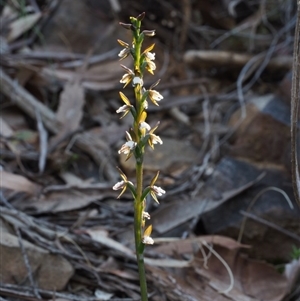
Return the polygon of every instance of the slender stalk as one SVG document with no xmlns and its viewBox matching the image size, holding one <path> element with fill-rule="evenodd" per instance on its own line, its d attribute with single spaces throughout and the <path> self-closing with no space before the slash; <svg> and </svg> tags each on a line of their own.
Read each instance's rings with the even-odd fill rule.
<svg viewBox="0 0 300 301">
<path fill-rule="evenodd" d="M 144 258 L 143 251 L 144 253 L 144 245 L 142 242 L 142 213 L 144 209 L 144 203 L 142 199 L 143 185 L 143 162 L 144 148 L 142 148 L 139 153 L 136 157 L 136 198 L 134 202 L 134 224 L 135 240 L 136 254 L 138 266 L 141 294 L 141 301 L 148 301 L 147 291 L 147 287 L 145 271 Z M 139 131 L 139 125 L 138 123 L 140 119 L 142 110 L 141 105 L 141 88 L 139 84 L 134 88 L 135 92 L 137 115 L 137 121 L 135 124 L 135 132 L 137 135 L 137 143 L 139 144 L 141 138 Z M 134 68 L 136 76 L 142 77 L 140 69 L 141 43 L 136 40 L 135 43 L 135 51 Z M 137 31 L 137 35 L 139 35 L 139 28 Z"/>
<path fill-rule="evenodd" d="M 127 72 L 122 78 L 120 82 L 125 84 L 125 86 L 131 82 L 134 88 L 135 102 L 135 107 L 132 103 L 122 92 L 119 92 L 121 98 L 125 104 L 116 111 L 118 113 L 124 113 L 122 118 L 130 112 L 134 119 L 132 128 L 126 133 L 127 142 L 123 144 L 118 153 L 123 153 L 127 155 L 127 160 L 130 156 L 134 155 L 136 162 L 136 185 L 127 179 L 127 176 L 119 169 L 120 175 L 123 181 L 116 183 L 113 187 L 114 190 L 122 189 L 118 198 L 129 188 L 134 199 L 134 231 L 136 255 L 140 281 L 141 301 L 147 301 L 148 299 L 146 278 L 144 260 L 144 253 L 145 245 L 152 245 L 155 241 L 151 238 L 152 224 L 145 228 L 145 220 L 150 218 L 149 213 L 144 211 L 145 207 L 146 198 L 149 193 L 158 204 L 157 195 L 162 196 L 165 192 L 161 187 L 154 186 L 159 174 L 159 170 L 151 181 L 150 185 L 144 188 L 143 185 L 143 161 L 146 142 L 154 150 L 154 144 L 161 144 L 163 143 L 159 136 L 153 133 L 157 129 L 158 125 L 152 129 L 146 121 L 148 104 L 147 99 L 148 97 L 156 106 L 163 97 L 160 93 L 152 89 L 157 86 L 159 81 L 154 84 L 147 91 L 143 84 L 143 74 L 146 69 L 151 75 L 156 68 L 154 61 L 156 54 L 151 52 L 155 45 L 153 44 L 142 52 L 142 44 L 145 36 L 155 36 L 155 30 L 144 30 L 140 33 L 141 24 L 146 13 L 141 13 L 137 18 L 130 17 L 131 24 L 119 23 L 126 29 L 131 30 L 133 37 L 132 48 L 128 42 L 117 40 L 124 49 L 120 51 L 119 56 L 122 60 L 131 54 L 134 61 L 134 71 L 123 65 L 122 66 Z"/>
<path fill-rule="evenodd" d="M 134 225 L 136 254 L 138 266 L 141 294 L 141 301 L 148 301 L 147 290 L 146 276 L 145 274 L 144 257 L 143 252 L 144 246 L 142 243 L 142 220 L 143 204 L 143 200 L 141 200 L 143 183 L 143 163 L 137 163 L 136 166 L 137 195 L 136 199 L 134 203 Z"/>
</svg>

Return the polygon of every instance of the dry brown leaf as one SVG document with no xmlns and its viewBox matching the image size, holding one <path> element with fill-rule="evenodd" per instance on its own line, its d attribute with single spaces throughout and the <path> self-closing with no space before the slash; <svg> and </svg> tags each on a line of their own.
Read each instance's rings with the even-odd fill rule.
<svg viewBox="0 0 300 301">
<path fill-rule="evenodd" d="M 226 293 L 233 300 L 240 301 L 247 300 L 281 301 L 285 295 L 287 288 L 287 281 L 285 277 L 277 272 L 274 267 L 264 262 L 252 260 L 241 254 L 240 254 L 238 250 L 231 250 L 218 246 L 214 246 L 213 249 L 228 265 L 232 272 L 234 277 L 234 282 L 233 289 Z M 230 281 L 229 273 L 222 262 L 213 254 L 207 259 L 206 264 L 208 268 L 204 268 L 199 264 L 204 260 L 201 252 L 198 252 L 195 256 L 198 260 L 198 267 L 196 267 L 196 271 L 199 275 L 207 277 L 210 279 L 209 285 L 219 291 L 224 291 L 229 287 Z M 209 252 L 206 248 L 206 253 Z"/>
<path fill-rule="evenodd" d="M 68 82 L 65 86 L 63 91 L 60 96 L 59 105 L 57 113 L 57 118 L 64 126 L 64 132 L 71 132 L 75 130 L 79 127 L 81 119 L 83 114 L 82 110 L 84 103 L 84 90 L 82 86 L 78 81 L 73 82 Z"/>
<path fill-rule="evenodd" d="M 32 182 L 23 176 L 10 173 L 3 170 L 0 170 L 0 187 L 10 189 L 15 191 L 19 191 L 26 192 L 32 195 L 36 195 L 41 191 L 41 187 L 38 185 Z"/>
<path fill-rule="evenodd" d="M 287 281 L 285 277 L 277 272 L 274 267 L 268 264 L 249 259 L 239 253 L 239 248 L 247 246 L 241 244 L 230 238 L 219 236 L 209 235 L 186 239 L 178 239 L 167 243 L 154 249 L 155 253 L 168 255 L 185 256 L 193 257 L 193 264 L 189 266 L 194 269 L 197 274 L 204 277 L 209 280 L 208 285 L 217 292 L 225 291 L 230 286 L 230 279 L 229 274 L 224 265 L 216 255 L 212 253 L 206 246 L 211 246 L 228 265 L 233 273 L 234 281 L 233 288 L 226 294 L 231 300 L 242 301 L 252 301 L 256 300 L 273 301 L 280 301 L 285 295 L 287 291 Z M 182 287 L 190 285 L 181 281 L 180 284 Z M 163 238 L 155 242 L 163 241 Z M 206 258 L 203 258 L 203 254 L 206 254 Z M 176 278 L 172 273 L 172 277 Z"/>
<path fill-rule="evenodd" d="M 7 37 L 7 41 L 10 42 L 21 36 L 21 35 L 34 26 L 41 17 L 42 14 L 40 13 L 34 13 L 36 14 L 32 14 L 22 17 L 15 21 L 10 24 L 9 29 L 9 33 Z"/>
<path fill-rule="evenodd" d="M 186 222 L 192 218 L 200 215 L 210 211 L 216 208 L 224 203 L 230 199 L 236 196 L 250 187 L 260 180 L 265 174 L 261 174 L 255 179 L 239 187 L 225 191 L 220 192 L 221 198 L 217 201 L 214 200 L 212 195 L 210 198 L 203 199 L 201 196 L 196 197 L 188 202 L 180 200 L 171 203 L 154 212 L 151 216 L 154 224 L 156 224 L 155 230 L 160 233 L 164 233 Z"/>
<path fill-rule="evenodd" d="M 103 228 L 95 227 L 96 228 L 91 228 L 85 231 L 91 236 L 91 238 L 94 240 L 108 247 L 118 251 L 129 256 L 131 258 L 135 258 L 134 254 L 131 249 L 130 249 L 126 247 L 120 243 L 107 236 L 108 235 L 107 231 L 103 230 Z"/>
<path fill-rule="evenodd" d="M 75 189 L 71 189 L 73 190 L 60 191 L 43 194 L 42 193 L 38 199 L 30 199 L 25 202 L 18 204 L 18 208 L 21 210 L 25 210 L 29 208 L 33 209 L 40 213 L 48 213 L 46 212 L 55 213 L 69 211 L 79 209 L 85 207 L 91 203 L 104 197 L 111 195 L 106 192 L 103 193 L 98 190 L 96 192 L 86 193 L 82 193 Z"/>
<path fill-rule="evenodd" d="M 153 251 L 157 252 L 159 254 L 171 255 L 177 253 L 175 254 L 180 254 L 193 253 L 197 247 L 197 250 L 203 243 L 203 241 L 209 244 L 217 245 L 222 246 L 228 249 L 233 250 L 241 248 L 249 248 L 249 246 L 241 244 L 233 239 L 228 237 L 217 235 L 204 235 L 206 236 L 201 236 L 185 239 L 173 239 L 173 241 L 165 243 L 159 246 L 155 247 Z M 169 241 L 165 238 L 155 239 L 155 243 L 162 243 L 165 241 Z"/>
<path fill-rule="evenodd" d="M 1 115 L 0 117 L 0 134 L 4 137 L 10 137 L 12 136 L 14 132 L 12 128 L 8 125 L 2 117 Z"/>
<path fill-rule="evenodd" d="M 286 277 L 288 281 L 288 288 L 289 292 L 293 287 L 297 285 L 296 282 L 300 277 L 300 257 L 298 260 L 294 259 L 289 263 L 285 265 L 285 269 L 284 274 Z"/>
</svg>

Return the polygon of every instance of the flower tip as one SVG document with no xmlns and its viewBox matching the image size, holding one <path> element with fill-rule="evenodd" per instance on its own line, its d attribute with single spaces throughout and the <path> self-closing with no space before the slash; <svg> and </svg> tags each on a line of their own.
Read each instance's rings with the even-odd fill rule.
<svg viewBox="0 0 300 301">
<path fill-rule="evenodd" d="M 146 244 L 153 245 L 154 244 L 154 240 L 149 236 L 144 236 L 143 239 L 143 243 Z"/>
<path fill-rule="evenodd" d="M 142 12 L 141 14 L 136 17 L 136 18 L 138 21 L 142 21 L 143 20 L 145 16 L 145 12 Z"/>
<path fill-rule="evenodd" d="M 126 29 L 129 30 L 132 28 L 132 24 L 128 24 L 120 22 L 119 21 L 119 25 L 120 25 Z"/>
</svg>

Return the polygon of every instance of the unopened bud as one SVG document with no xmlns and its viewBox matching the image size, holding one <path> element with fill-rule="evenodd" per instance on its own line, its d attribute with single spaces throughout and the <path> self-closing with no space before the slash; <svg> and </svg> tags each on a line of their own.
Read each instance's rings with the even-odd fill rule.
<svg viewBox="0 0 300 301">
<path fill-rule="evenodd" d="M 139 21 L 142 21 L 143 20 L 145 16 L 145 12 L 142 13 L 135 18 Z"/>
<path fill-rule="evenodd" d="M 143 30 L 144 35 L 151 37 L 155 35 L 155 30 Z"/>
<path fill-rule="evenodd" d="M 128 24 L 120 22 L 118 23 L 123 27 L 128 30 L 132 29 L 132 24 Z"/>
</svg>

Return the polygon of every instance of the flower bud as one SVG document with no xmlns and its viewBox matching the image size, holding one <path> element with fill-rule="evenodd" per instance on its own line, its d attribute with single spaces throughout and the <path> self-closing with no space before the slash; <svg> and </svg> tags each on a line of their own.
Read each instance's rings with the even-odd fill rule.
<svg viewBox="0 0 300 301">
<path fill-rule="evenodd" d="M 139 21 L 142 21 L 143 20 L 145 16 L 145 12 L 142 13 L 135 18 Z"/>
<path fill-rule="evenodd" d="M 142 34 L 143 32 L 145 36 L 147 36 L 151 37 L 155 35 L 155 30 L 143 30 Z"/>
<path fill-rule="evenodd" d="M 132 28 L 132 24 L 128 24 L 120 22 L 118 23 L 123 27 L 128 30 L 131 30 Z"/>
</svg>

